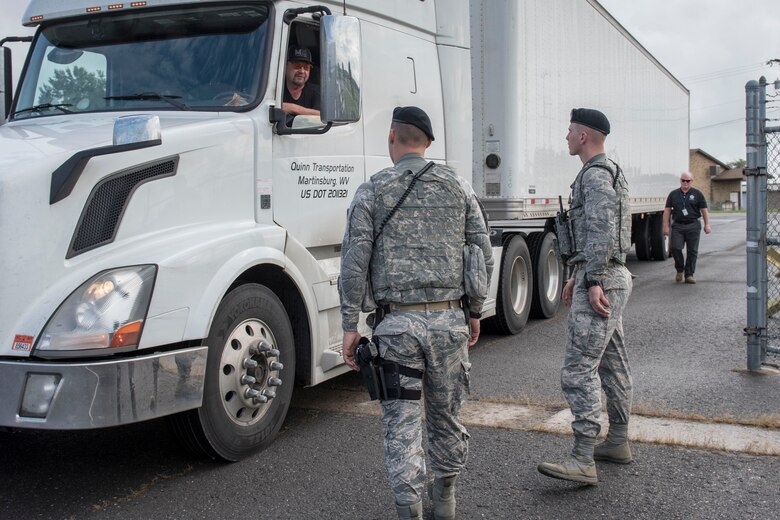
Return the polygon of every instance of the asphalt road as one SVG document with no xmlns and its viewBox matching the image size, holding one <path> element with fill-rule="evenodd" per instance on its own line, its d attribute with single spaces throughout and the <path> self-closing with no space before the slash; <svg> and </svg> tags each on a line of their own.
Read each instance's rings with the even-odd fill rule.
<svg viewBox="0 0 780 520">
<path fill-rule="evenodd" d="M 747 373 L 747 348 L 743 330 L 746 324 L 746 281 L 745 214 L 714 214 L 712 219 L 713 233 L 702 236 L 694 285 L 674 282 L 675 271 L 672 259 L 662 262 L 638 262 L 633 254 L 629 256 L 629 268 L 635 277 L 632 296 L 624 314 L 624 326 L 635 389 L 635 404 L 638 409 L 660 415 L 702 416 L 706 418 L 733 417 L 746 419 L 779 414 L 780 377 L 757 377 Z M 530 321 L 523 333 L 513 338 L 486 335 L 472 351 L 473 373 L 472 394 L 477 397 L 500 396 L 542 404 L 564 404 L 560 390 L 558 374 L 563 355 L 567 311 L 563 310 L 552 320 Z"/>
<path fill-rule="evenodd" d="M 378 417 L 308 409 L 306 396 L 358 389 L 358 378 L 348 374 L 313 390 L 299 391 L 284 428 L 270 448 L 236 464 L 222 464 L 194 459 L 182 451 L 162 421 L 98 431 L 68 432 L 0 432 L 0 519 L 137 519 L 250 518 L 331 519 L 395 518 L 395 514 L 382 463 L 380 424 Z M 571 446 L 570 436 L 471 426 L 471 457 L 457 489 L 459 518 L 490 518 L 767 519 L 779 517 L 780 458 L 634 442 L 635 463 L 628 466 L 599 464 L 599 486 L 585 487 L 543 477 L 536 472 L 537 462 L 556 459 Z M 780 376 L 746 374 L 745 313 L 745 215 L 719 214 L 713 217 L 713 234 L 703 237 L 696 285 L 675 284 L 672 261 L 628 264 L 636 276 L 634 292 L 624 317 L 636 389 L 635 408 L 645 414 L 749 422 L 759 420 L 777 423 L 780 412 Z M 558 379 L 563 346 L 565 315 L 564 309 L 554 320 L 532 321 L 520 336 L 508 337 L 486 334 L 472 352 L 472 399 L 500 400 L 555 409 L 563 406 Z"/>
</svg>

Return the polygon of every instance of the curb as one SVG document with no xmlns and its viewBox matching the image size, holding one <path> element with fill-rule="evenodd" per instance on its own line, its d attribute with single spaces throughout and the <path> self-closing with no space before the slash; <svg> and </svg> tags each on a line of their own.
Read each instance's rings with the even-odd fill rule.
<svg viewBox="0 0 780 520">
<path fill-rule="evenodd" d="M 759 455 L 780 456 L 780 430 L 768 428 L 645 416 L 632 414 L 628 438 L 632 441 L 710 450 L 735 452 Z M 573 417 L 569 410 L 552 411 L 545 408 L 508 403 L 498 403 L 476 400 L 467 400 L 462 406 L 461 417 L 464 425 L 524 431 L 532 431 L 570 435 Z M 320 410 L 367 416 L 381 416 L 381 409 L 378 401 L 369 401 L 365 392 L 338 390 L 324 390 L 320 388 L 296 389 L 291 406 L 295 408 Z M 601 416 L 602 436 L 607 430 L 606 412 Z"/>
</svg>

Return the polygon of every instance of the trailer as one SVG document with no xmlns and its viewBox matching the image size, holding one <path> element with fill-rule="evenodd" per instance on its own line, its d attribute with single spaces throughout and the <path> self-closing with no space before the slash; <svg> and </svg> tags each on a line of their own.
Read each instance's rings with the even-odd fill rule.
<svg viewBox="0 0 780 520">
<path fill-rule="evenodd" d="M 21 23 L 37 28 L 14 96 L 4 96 L 0 142 L 0 296 L 0 427 L 60 430 L 103 428 L 167 416 L 185 445 L 210 457 L 235 461 L 269 444 L 286 417 L 294 385 L 316 385 L 348 371 L 341 357 L 341 325 L 337 286 L 346 210 L 359 184 L 390 163 L 385 139 L 394 106 L 418 105 L 430 115 L 436 137 L 426 157 L 450 165 L 470 182 L 488 210 L 496 266 L 483 315 L 506 333 L 519 333 L 530 316 L 549 317 L 558 311 L 565 271 L 557 255 L 552 220 L 580 165 L 565 152 L 564 139 L 571 107 L 590 106 L 603 110 L 613 121 L 608 153 L 622 165 L 632 190 L 633 237 L 639 259 L 665 259 L 668 251 L 659 226 L 665 193 L 688 163 L 688 92 L 594 0 L 401 0 L 391 1 L 150 0 L 108 4 L 87 0 L 32 0 Z M 315 63 L 309 82 L 320 86 L 321 116 L 290 116 L 281 110 L 288 48 L 308 47 Z M 0 87 L 10 93 L 10 60 L 4 47 Z M 363 316 L 359 330 L 371 334 Z"/>
<path fill-rule="evenodd" d="M 520 332 L 529 315 L 546 318 L 558 311 L 563 283 L 563 269 L 555 253 L 552 219 L 561 208 L 559 196 L 567 207 L 573 179 L 580 167 L 579 159 L 570 157 L 563 143 L 572 107 L 596 107 L 608 115 L 613 130 L 605 143 L 607 155 L 621 165 L 630 186 L 633 241 L 638 260 L 666 260 L 669 255 L 668 239 L 663 235 L 662 213 L 670 187 L 675 187 L 680 173 L 688 169 L 689 91 L 644 48 L 596 1 L 557 0 L 545 1 L 496 0 L 470 3 L 472 128 L 473 144 L 472 185 L 488 211 L 492 227 L 504 232 L 501 276 L 515 278 L 514 282 L 499 278 L 496 290 L 498 327 L 507 334 Z"/>
</svg>

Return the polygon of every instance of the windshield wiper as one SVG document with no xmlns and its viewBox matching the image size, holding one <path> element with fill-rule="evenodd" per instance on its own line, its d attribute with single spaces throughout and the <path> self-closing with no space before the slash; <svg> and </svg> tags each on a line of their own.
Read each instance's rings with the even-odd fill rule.
<svg viewBox="0 0 780 520">
<path fill-rule="evenodd" d="M 129 95 L 109 96 L 105 97 L 106 100 L 159 100 L 164 101 L 181 110 L 190 110 L 189 106 L 175 100 L 181 98 L 181 96 L 175 95 L 165 95 L 153 92 L 147 92 L 145 93 L 141 93 Z"/>
<path fill-rule="evenodd" d="M 28 112 L 38 112 L 42 111 L 46 109 L 55 109 L 59 110 L 64 113 L 71 113 L 73 112 L 63 107 L 69 107 L 73 104 L 60 104 L 44 103 L 42 104 L 34 105 L 34 106 L 22 109 L 17 110 L 11 115 L 15 115 Z"/>
</svg>

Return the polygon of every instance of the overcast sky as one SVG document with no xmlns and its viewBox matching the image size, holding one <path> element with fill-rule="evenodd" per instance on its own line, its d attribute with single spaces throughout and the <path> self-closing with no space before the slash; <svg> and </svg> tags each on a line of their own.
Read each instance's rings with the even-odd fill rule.
<svg viewBox="0 0 780 520">
<path fill-rule="evenodd" d="M 764 75 L 771 82 L 780 77 L 780 65 L 767 66 L 766 62 L 772 59 L 780 59 L 780 0 L 599 0 L 602 5 L 650 52 L 690 90 L 690 148 L 700 148 L 724 162 L 745 158 L 745 83 Z M 768 112 L 769 117 L 780 117 L 780 110 L 775 109 Z M 767 94 L 774 94 L 774 89 L 770 87 Z"/>
<path fill-rule="evenodd" d="M 601 4 L 651 53 L 690 90 L 690 147 L 700 148 L 724 162 L 745 157 L 744 88 L 746 82 L 764 75 L 771 82 L 780 77 L 780 65 L 770 67 L 764 64 L 771 59 L 780 59 L 780 0 L 600 0 Z M 1 0 L 3 8 L 0 17 L 0 32 L 2 36 L 32 34 L 32 30 L 21 27 L 20 22 L 27 0 Z M 15 68 L 19 69 L 23 57 L 21 52 L 14 52 Z M 768 115 L 780 118 L 780 110 L 774 109 Z M 17 44 L 9 44 L 14 48 L 22 48 Z"/>
</svg>

